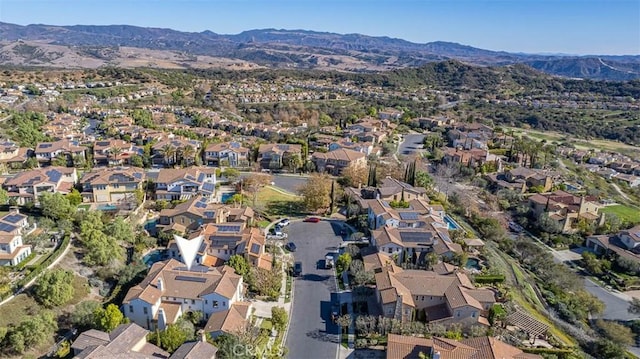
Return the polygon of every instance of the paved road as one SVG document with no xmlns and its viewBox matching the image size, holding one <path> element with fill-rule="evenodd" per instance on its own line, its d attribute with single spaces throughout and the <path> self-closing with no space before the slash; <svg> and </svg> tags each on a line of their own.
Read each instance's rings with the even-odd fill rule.
<svg viewBox="0 0 640 359">
<path fill-rule="evenodd" d="M 403 136 L 403 142 L 399 145 L 398 152 L 399 155 L 410 155 L 420 151 L 423 147 L 423 141 L 426 135 L 422 134 L 407 134 Z"/>
<path fill-rule="evenodd" d="M 342 240 L 339 234 L 341 222 L 324 220 L 318 223 L 293 222 L 289 227 L 289 240 L 296 244 L 297 250 L 294 254 L 295 261 L 302 261 L 303 271 L 302 276 L 295 279 L 290 325 L 286 343 L 289 358 L 304 358 L 313 359 L 336 358 L 339 346 L 338 339 L 339 328 L 332 323 L 330 318 L 331 312 L 330 293 L 336 289 L 334 272 L 320 267 L 327 252 L 336 248 Z"/>
</svg>

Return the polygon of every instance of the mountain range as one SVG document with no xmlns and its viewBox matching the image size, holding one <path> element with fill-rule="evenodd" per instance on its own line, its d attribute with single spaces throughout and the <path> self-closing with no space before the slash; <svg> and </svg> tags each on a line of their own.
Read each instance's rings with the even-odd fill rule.
<svg viewBox="0 0 640 359">
<path fill-rule="evenodd" d="M 298 30 L 263 29 L 246 31 L 235 35 L 225 35 L 207 31 L 197 33 L 158 28 L 151 28 L 123 25 L 96 26 L 90 25 L 61 26 L 45 25 L 30 25 L 24 26 L 0 22 L 0 64 L 7 65 L 80 68 L 105 66 L 187 68 L 227 67 L 236 68 L 269 67 L 303 68 L 359 72 L 382 71 L 422 65 L 430 62 L 454 59 L 468 64 L 484 66 L 499 66 L 515 64 L 524 64 L 545 73 L 562 77 L 620 81 L 640 79 L 640 55 L 616 56 L 599 55 L 585 56 L 524 54 L 486 50 L 450 42 L 434 42 L 419 44 L 395 38 Z"/>
</svg>

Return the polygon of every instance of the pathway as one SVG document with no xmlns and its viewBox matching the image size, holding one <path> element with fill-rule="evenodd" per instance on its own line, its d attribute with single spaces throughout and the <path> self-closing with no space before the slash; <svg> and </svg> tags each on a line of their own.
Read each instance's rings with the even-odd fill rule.
<svg viewBox="0 0 640 359">
<path fill-rule="evenodd" d="M 48 267 L 21 288 L 19 289 L 12 295 L 1 302 L 0 303 L 0 307 L 10 301 L 18 295 L 22 293 L 27 289 L 34 284 L 37 279 L 44 273 L 58 264 L 66 255 L 71 247 L 71 242 L 70 240 L 63 252 L 59 255 L 57 259 L 52 262 Z"/>
</svg>

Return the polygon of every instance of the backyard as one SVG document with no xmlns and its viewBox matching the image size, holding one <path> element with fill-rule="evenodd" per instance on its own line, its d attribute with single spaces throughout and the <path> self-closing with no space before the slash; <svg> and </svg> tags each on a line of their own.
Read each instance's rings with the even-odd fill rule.
<svg viewBox="0 0 640 359">
<path fill-rule="evenodd" d="M 623 221 L 628 223 L 635 224 L 640 223 L 640 210 L 639 208 L 623 205 L 613 205 L 611 206 L 607 206 L 601 209 L 600 211 L 607 214 L 614 214 Z"/>
</svg>

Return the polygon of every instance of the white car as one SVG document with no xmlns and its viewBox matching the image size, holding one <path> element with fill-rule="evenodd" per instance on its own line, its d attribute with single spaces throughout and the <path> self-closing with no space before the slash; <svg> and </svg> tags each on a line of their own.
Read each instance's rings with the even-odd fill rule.
<svg viewBox="0 0 640 359">
<path fill-rule="evenodd" d="M 290 220 L 286 218 L 285 219 L 281 219 L 278 223 L 277 225 L 282 228 L 288 226 L 290 224 Z"/>
</svg>

